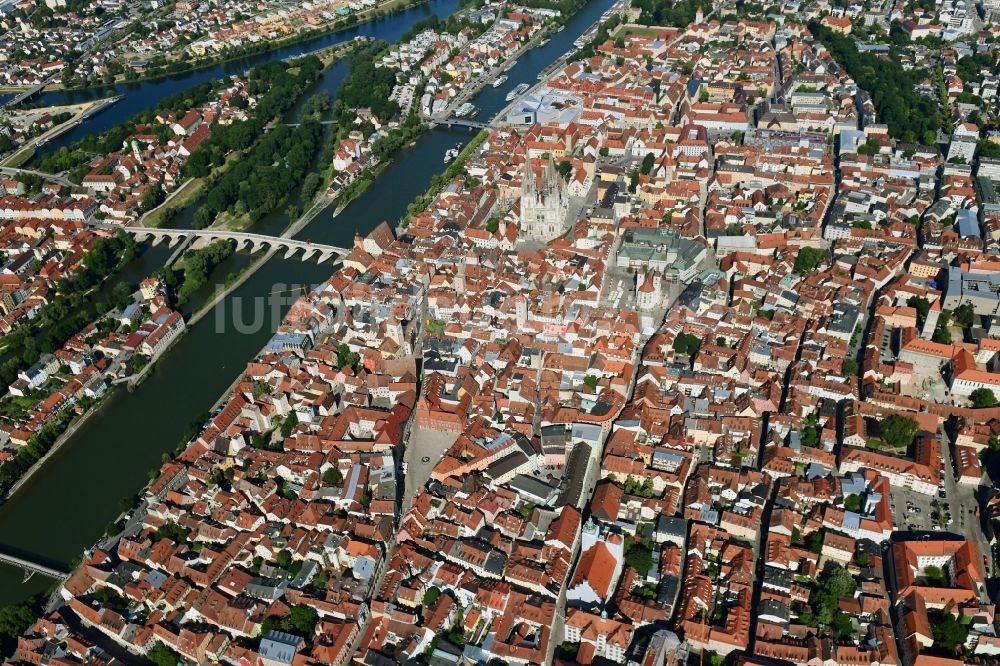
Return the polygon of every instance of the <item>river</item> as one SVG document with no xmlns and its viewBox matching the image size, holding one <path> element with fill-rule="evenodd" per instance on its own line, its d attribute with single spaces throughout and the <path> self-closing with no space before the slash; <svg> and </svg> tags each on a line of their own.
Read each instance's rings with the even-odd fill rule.
<svg viewBox="0 0 1000 666">
<path fill-rule="evenodd" d="M 330 276 L 330 266 L 273 258 L 185 334 L 134 393 L 118 390 L 76 432 L 71 440 L 9 501 L 0 506 L 0 550 L 62 568 L 98 540 L 108 523 L 119 514 L 121 498 L 133 495 L 147 481 L 146 473 L 179 444 L 188 425 L 207 411 L 263 346 L 298 292 L 297 285 L 315 285 Z M 474 134 L 466 130 L 435 128 L 398 156 L 363 195 L 335 217 L 333 207 L 326 208 L 297 235 L 317 243 L 351 247 L 355 233 L 365 234 L 384 220 L 394 226 L 414 198 L 426 191 L 432 175 L 443 170 L 442 157 L 447 148 L 469 141 Z M 611 6 L 614 0 L 591 0 L 549 43 L 522 56 L 504 85 L 495 89 L 489 86 L 473 101 L 481 110 L 480 117 L 489 118 L 505 105 L 505 94 L 520 82 L 534 83 L 539 72 L 572 47 L 572 42 Z M 197 81 L 246 68 L 247 63 L 201 70 L 172 81 L 137 84 L 146 93 L 136 94 L 126 89 L 126 99 L 82 126 L 87 131 L 99 131 Z M 443 15 L 455 9 L 455 0 L 436 1 L 335 36 L 340 41 L 361 33 L 388 40 L 398 40 L 411 22 L 432 11 Z M 0 605 L 21 602 L 53 584 L 39 576 L 22 585 L 22 571 L 0 565 Z M 163 246 L 148 249 L 124 278 L 135 283 L 163 262 L 169 251 Z M 343 75 L 342 67 L 329 68 L 318 87 L 332 94 Z M 218 281 L 249 259 L 239 255 L 215 274 Z M 308 51 L 322 44 L 315 42 L 295 47 Z M 290 54 L 283 50 L 268 57 L 283 57 Z M 267 232 L 277 223 L 268 219 Z"/>
</svg>

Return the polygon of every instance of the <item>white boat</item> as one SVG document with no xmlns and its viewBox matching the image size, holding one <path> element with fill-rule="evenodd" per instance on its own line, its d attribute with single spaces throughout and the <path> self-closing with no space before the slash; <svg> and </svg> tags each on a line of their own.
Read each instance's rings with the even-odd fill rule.
<svg viewBox="0 0 1000 666">
<path fill-rule="evenodd" d="M 560 32 L 564 30 L 565 26 L 566 25 L 561 25 L 557 28 L 556 32 Z"/>
<path fill-rule="evenodd" d="M 506 97 L 506 101 L 510 102 L 530 88 L 530 85 L 526 83 L 522 83 L 517 85 L 514 89 L 509 92 Z"/>
<path fill-rule="evenodd" d="M 512 68 L 516 65 L 518 61 L 515 59 L 507 63 L 505 67 L 506 70 L 510 70 Z"/>
<path fill-rule="evenodd" d="M 474 105 L 470 102 L 466 102 L 457 109 L 455 113 L 456 117 L 462 118 L 471 115 L 475 109 Z"/>
<path fill-rule="evenodd" d="M 444 155 L 444 163 L 447 164 L 455 160 L 460 152 L 457 148 L 451 148 L 446 151 Z"/>
<path fill-rule="evenodd" d="M 539 46 L 542 47 L 546 46 L 550 41 L 550 40 L 551 39 L 547 38 L 541 42 Z"/>
<path fill-rule="evenodd" d="M 508 76 L 504 74 L 500 76 L 492 82 L 492 86 L 496 88 L 502 85 L 508 80 Z"/>
</svg>

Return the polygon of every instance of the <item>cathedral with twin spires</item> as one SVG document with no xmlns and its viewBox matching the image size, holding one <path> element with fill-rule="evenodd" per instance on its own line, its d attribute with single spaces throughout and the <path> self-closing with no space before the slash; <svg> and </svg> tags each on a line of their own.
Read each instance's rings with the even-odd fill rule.
<svg viewBox="0 0 1000 666">
<path fill-rule="evenodd" d="M 569 196 L 565 182 L 557 170 L 550 155 L 541 171 L 540 183 L 538 176 L 529 159 L 525 163 L 525 170 L 522 178 L 520 207 L 521 229 L 520 239 L 545 242 L 555 239 L 566 231 L 569 202 Z"/>
</svg>

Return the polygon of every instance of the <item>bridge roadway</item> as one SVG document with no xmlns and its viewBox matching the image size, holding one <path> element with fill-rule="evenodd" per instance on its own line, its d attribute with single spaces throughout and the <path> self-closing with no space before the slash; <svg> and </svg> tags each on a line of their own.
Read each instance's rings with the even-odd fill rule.
<svg viewBox="0 0 1000 666">
<path fill-rule="evenodd" d="M 466 127 L 474 129 L 484 129 L 492 126 L 492 121 L 477 121 L 469 119 L 465 119 L 452 116 L 431 120 L 436 124 L 441 125 L 461 127 Z M 320 121 L 320 125 L 327 125 L 336 123 L 338 121 L 329 120 L 324 121 Z M 288 127 L 296 127 L 301 124 L 296 122 L 286 123 Z"/>
<path fill-rule="evenodd" d="M 51 76 L 42 82 L 31 88 L 19 94 L 15 97 L 3 103 L 0 103 L 0 108 L 13 107 L 28 99 L 42 91 L 51 81 Z"/>
<path fill-rule="evenodd" d="M 22 569 L 25 573 L 25 581 L 36 573 L 61 582 L 69 576 L 68 572 L 59 570 L 28 560 L 8 554 L 0 552 L 0 563 L 6 564 L 12 566 Z"/>
<path fill-rule="evenodd" d="M 37 176 L 45 180 L 57 183 L 67 187 L 75 187 L 76 185 L 63 176 L 28 169 L 9 167 L 0 167 L 0 174 L 9 175 L 25 174 Z"/>
<path fill-rule="evenodd" d="M 112 231 L 120 230 L 136 237 L 137 241 L 148 241 L 155 245 L 165 241 L 172 247 L 178 242 L 193 241 L 202 241 L 202 244 L 218 240 L 228 240 L 235 243 L 237 251 L 257 252 L 272 249 L 285 252 L 284 257 L 289 260 L 301 251 L 301 261 L 307 261 L 315 257 L 319 264 L 347 255 L 351 250 L 330 245 L 316 244 L 307 241 L 290 239 L 260 234 L 222 230 L 204 229 L 200 230 L 136 227 L 128 226 L 122 227 L 104 224 L 94 224 Z"/>
<path fill-rule="evenodd" d="M 434 122 L 439 125 L 444 125 L 450 127 L 466 127 L 472 129 L 486 129 L 492 127 L 492 121 L 486 122 L 452 117 L 436 120 Z"/>
</svg>

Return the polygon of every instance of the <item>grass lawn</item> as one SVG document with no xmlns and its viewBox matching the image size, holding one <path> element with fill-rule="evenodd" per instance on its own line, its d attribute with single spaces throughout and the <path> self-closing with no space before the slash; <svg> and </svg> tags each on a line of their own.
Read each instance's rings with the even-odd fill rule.
<svg viewBox="0 0 1000 666">
<path fill-rule="evenodd" d="M 0 401 L 0 415 L 14 420 L 18 420 L 22 418 L 41 400 L 47 397 L 46 393 L 37 391 L 31 393 L 27 396 L 17 396 L 10 393 Z"/>
<path fill-rule="evenodd" d="M 650 27 L 632 24 L 621 24 L 610 37 L 614 38 L 619 35 L 632 34 L 641 36 L 656 38 L 663 30 L 662 28 Z"/>
<path fill-rule="evenodd" d="M 3 166 L 11 168 L 17 168 L 28 162 L 33 157 L 35 150 L 31 145 L 23 148 L 18 152 L 13 155 L 4 162 Z"/>
</svg>

